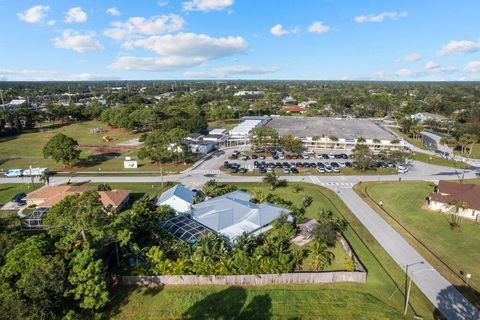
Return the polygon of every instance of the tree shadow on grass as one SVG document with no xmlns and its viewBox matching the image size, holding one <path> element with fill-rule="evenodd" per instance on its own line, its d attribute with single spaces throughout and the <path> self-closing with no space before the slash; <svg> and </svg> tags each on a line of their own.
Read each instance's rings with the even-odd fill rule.
<svg viewBox="0 0 480 320">
<path fill-rule="evenodd" d="M 192 306 L 182 315 L 182 319 L 220 319 L 224 320 L 243 319 L 271 319 L 272 315 L 271 311 L 272 307 L 271 299 L 268 294 L 255 296 L 246 306 L 247 291 L 243 287 L 233 286 L 224 290 L 217 292 L 211 294 L 196 303 Z"/>
<path fill-rule="evenodd" d="M 110 301 L 107 308 L 104 312 L 105 319 L 109 319 L 121 313 L 121 308 L 129 303 L 129 297 L 137 288 L 133 286 L 124 286 L 120 285 L 112 288 L 111 292 Z"/>
<path fill-rule="evenodd" d="M 434 319 L 458 319 L 475 320 L 480 319 L 480 312 L 478 308 L 480 307 L 480 299 L 478 291 L 468 286 L 450 286 L 440 292 L 437 297 L 438 309 L 434 309 L 433 315 Z M 470 304 L 464 302 L 467 301 L 461 295 L 468 296 L 470 301 L 474 302 Z"/>
<path fill-rule="evenodd" d="M 117 157 L 121 155 L 120 153 L 114 152 L 110 152 L 112 153 L 107 153 L 87 156 L 87 158 L 83 158 L 78 162 L 78 166 L 81 167 L 94 167 L 99 165 L 107 161 Z"/>
</svg>

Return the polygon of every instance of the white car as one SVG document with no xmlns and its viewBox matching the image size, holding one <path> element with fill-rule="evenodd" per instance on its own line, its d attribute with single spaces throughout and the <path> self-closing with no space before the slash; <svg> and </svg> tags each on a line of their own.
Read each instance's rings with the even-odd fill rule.
<svg viewBox="0 0 480 320">
<path fill-rule="evenodd" d="M 23 174 L 23 170 L 21 169 L 9 169 L 5 171 L 5 176 L 8 177 L 21 177 Z"/>
<path fill-rule="evenodd" d="M 284 160 L 285 158 L 286 157 L 282 154 L 279 154 L 278 157 L 280 160 Z"/>
<path fill-rule="evenodd" d="M 329 158 L 331 159 L 335 159 L 335 155 L 332 153 L 328 153 Z"/>
<path fill-rule="evenodd" d="M 409 168 L 408 170 L 408 167 L 404 166 L 398 166 L 397 170 L 399 174 L 400 173 L 403 174 L 408 172 Z"/>
<path fill-rule="evenodd" d="M 323 159 L 322 154 L 316 154 L 316 158 L 318 159 L 322 159 L 322 157 Z"/>
<path fill-rule="evenodd" d="M 316 153 L 312 150 L 306 150 L 305 152 L 304 150 L 304 154 L 313 155 Z"/>
<path fill-rule="evenodd" d="M 309 155 L 307 154 L 303 154 L 303 159 L 309 159 Z"/>
<path fill-rule="evenodd" d="M 325 173 L 325 171 L 324 167 L 317 167 L 317 171 L 320 173 Z"/>
</svg>

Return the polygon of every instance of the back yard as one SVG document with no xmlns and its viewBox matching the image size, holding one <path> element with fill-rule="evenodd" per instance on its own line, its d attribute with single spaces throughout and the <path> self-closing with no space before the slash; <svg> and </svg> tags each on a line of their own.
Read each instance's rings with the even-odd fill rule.
<svg viewBox="0 0 480 320">
<path fill-rule="evenodd" d="M 335 215 L 344 217 L 350 225 L 344 235 L 361 261 L 368 271 L 368 279 L 366 284 L 352 284 L 344 283 L 332 285 L 289 285 L 246 287 L 204 286 L 185 287 L 181 286 L 167 286 L 163 288 L 130 288 L 120 287 L 114 291 L 114 301 L 109 311 L 111 316 L 117 319 L 133 319 L 184 318 L 201 319 L 205 318 L 244 319 L 313 319 L 326 318 L 349 319 L 395 319 L 402 318 L 402 305 L 404 301 L 404 274 L 396 264 L 332 191 L 309 184 L 297 184 L 300 190 L 292 184 L 286 187 L 278 188 L 272 192 L 266 184 L 237 184 L 239 188 L 250 192 L 259 190 L 265 193 L 273 193 L 299 205 L 305 193 L 313 196 L 313 202 L 306 212 L 307 217 L 316 218 L 320 209 L 332 210 Z M 412 291 L 412 308 L 426 319 L 433 318 L 434 311 L 432 306 L 415 286 Z M 344 265 L 343 258 L 339 253 L 338 258 L 331 267 L 341 269 Z"/>
</svg>

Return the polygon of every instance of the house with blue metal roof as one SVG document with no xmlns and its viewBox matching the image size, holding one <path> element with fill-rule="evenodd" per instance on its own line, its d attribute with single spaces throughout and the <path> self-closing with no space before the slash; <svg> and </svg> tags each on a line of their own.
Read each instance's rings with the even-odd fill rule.
<svg viewBox="0 0 480 320">
<path fill-rule="evenodd" d="M 194 203 L 195 193 L 189 189 L 180 184 L 178 184 L 173 187 L 165 191 L 156 202 L 157 206 L 165 205 L 169 206 L 177 212 L 180 213 L 184 213 L 189 211 Z"/>
</svg>

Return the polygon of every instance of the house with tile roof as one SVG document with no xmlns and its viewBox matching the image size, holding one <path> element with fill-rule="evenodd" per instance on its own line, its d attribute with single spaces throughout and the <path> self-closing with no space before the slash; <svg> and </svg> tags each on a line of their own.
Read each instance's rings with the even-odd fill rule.
<svg viewBox="0 0 480 320">
<path fill-rule="evenodd" d="M 438 184 L 434 192 L 430 193 L 428 197 L 427 202 L 429 209 L 442 212 L 448 214 L 458 214 L 465 218 L 476 221 L 480 221 L 480 185 L 472 184 L 462 184 L 441 180 Z M 458 208 L 459 204 L 464 205 L 466 209 Z"/>
<path fill-rule="evenodd" d="M 28 206 L 35 206 L 45 208 L 49 208 L 55 205 L 67 197 L 71 195 L 84 193 L 85 192 L 91 190 L 91 187 L 83 186 L 59 185 L 61 186 L 46 186 L 29 193 L 25 198 Z M 128 202 L 130 194 L 130 190 L 117 189 L 119 190 L 103 191 L 99 191 L 100 200 L 105 207 L 110 207 L 118 211 L 125 207 Z"/>
</svg>

